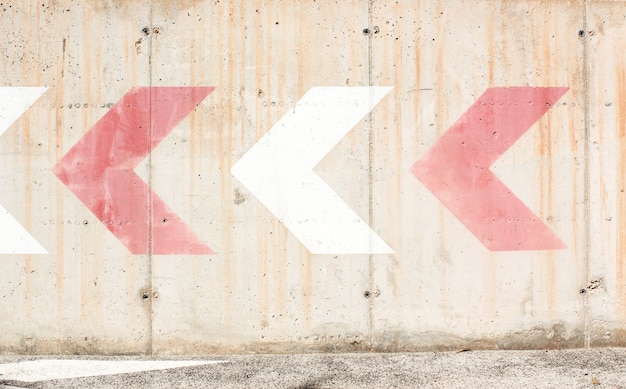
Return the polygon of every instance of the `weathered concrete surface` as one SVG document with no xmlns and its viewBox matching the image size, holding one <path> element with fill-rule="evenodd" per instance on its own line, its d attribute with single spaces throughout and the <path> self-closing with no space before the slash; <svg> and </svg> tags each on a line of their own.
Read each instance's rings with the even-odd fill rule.
<svg viewBox="0 0 626 389">
<path fill-rule="evenodd" d="M 4 380 L 0 377 L 0 386 L 35 388 L 103 388 L 117 387 L 134 388 L 169 388 L 173 387 L 196 388 L 372 388 L 617 388 L 626 387 L 626 351 L 622 349 L 580 349 L 574 350 L 531 351 L 472 351 L 439 353 L 435 352 L 407 354 L 367 354 L 224 355 L 214 356 L 216 360 L 228 362 L 193 367 L 115 375 L 52 380 L 29 383 L 24 381 Z M 0 358 L 0 373 L 4 363 L 32 360 L 32 357 L 5 357 Z M 114 360 L 148 360 L 134 357 Z M 203 360 L 212 359 L 205 357 L 191 359 Z"/>
<path fill-rule="evenodd" d="M 625 140 L 626 106 L 626 60 L 623 55 L 626 43 L 623 38 L 626 28 L 623 22 L 626 11 L 610 12 L 612 3 L 597 1 L 589 9 L 589 28 L 593 33 L 588 39 L 589 105 L 589 120 L 590 195 L 590 244 L 589 279 L 599 281 L 588 288 L 589 330 L 590 344 L 597 345 L 624 344 L 626 340 L 625 324 L 626 320 L 626 236 L 624 226 L 626 219 L 625 191 L 626 187 L 626 144 Z"/>
<path fill-rule="evenodd" d="M 98 219 L 52 174 L 51 168 L 108 110 L 130 87 L 150 84 L 149 57 L 138 54 L 135 46 L 150 18 L 149 6 L 144 2 L 114 2 L 98 1 L 78 4 L 70 1 L 2 1 L 0 8 L 0 34 L 4 37 L 0 46 L 3 86 L 49 86 L 47 92 L 2 137 L 0 142 L 2 175 L 0 201 L 48 251 L 49 255 L 2 255 L 3 270 L 0 275 L 0 307 L 2 319 L 0 326 L 0 348 L 6 352 L 82 353 L 145 352 L 150 346 L 150 306 L 140 298 L 150 279 L 149 257 L 133 255 L 113 238 Z"/>
<path fill-rule="evenodd" d="M 624 115 L 626 101 L 624 1 L 559 0 L 383 1 L 374 0 L 318 1 L 231 0 L 141 1 L 102 0 L 79 3 L 69 0 L 39 1 L 3 1 L 0 5 L 0 64 L 3 86 L 47 86 L 49 90 L 0 137 L 0 202 L 50 254 L 44 255 L 0 254 L 0 352 L 40 354 L 184 354 L 262 352 L 324 352 L 560 348 L 626 345 L 626 247 Z M 215 254 L 134 255 L 98 219 L 50 170 L 128 91 L 135 86 L 212 86 L 216 89 L 167 136 L 134 170 Z M 314 172 L 395 252 L 391 254 L 351 253 L 319 254 L 309 251 L 230 170 L 313 87 L 389 86 L 394 88 L 316 165 Z M 491 251 L 492 236 L 475 236 L 410 170 L 488 87 L 567 87 L 570 89 L 491 166 L 475 166 L 492 172 L 568 247 L 564 249 Z M 498 218 L 485 218 L 482 223 L 501 223 L 502 237 L 514 237 L 520 221 L 506 209 Z M 289 197 L 273 199 L 291 214 Z M 494 128 L 520 118 L 496 118 Z M 135 205 L 151 213 L 155 202 Z M 117 149 L 97 158 L 115 160 Z M 267 185 L 288 185 L 276 179 Z M 441 165 L 442 178 L 450 167 Z"/>
</svg>

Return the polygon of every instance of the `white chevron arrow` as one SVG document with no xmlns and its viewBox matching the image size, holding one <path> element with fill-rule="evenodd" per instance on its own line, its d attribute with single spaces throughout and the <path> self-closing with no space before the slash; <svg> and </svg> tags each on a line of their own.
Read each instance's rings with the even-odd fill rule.
<svg viewBox="0 0 626 389">
<path fill-rule="evenodd" d="M 266 207 L 270 210 L 312 254 L 342 254 L 393 253 L 392 249 L 378 236 L 369 227 L 313 170 L 321 160 L 393 87 L 314 87 L 307 92 L 288 113 L 283 116 L 231 169 L 232 174 Z"/>
<path fill-rule="evenodd" d="M 47 254 L 47 252 L 1 204 L 0 207 L 0 254 Z M 0 136 L 46 91 L 47 87 L 0 87 Z"/>
</svg>

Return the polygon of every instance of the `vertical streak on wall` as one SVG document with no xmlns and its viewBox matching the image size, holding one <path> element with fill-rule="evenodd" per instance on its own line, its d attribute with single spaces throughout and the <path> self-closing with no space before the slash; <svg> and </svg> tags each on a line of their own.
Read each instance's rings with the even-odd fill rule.
<svg viewBox="0 0 626 389">
<path fill-rule="evenodd" d="M 31 221 L 32 219 L 31 211 L 32 207 L 32 185 L 31 168 L 32 164 L 30 156 L 31 154 L 30 141 L 31 137 L 30 128 L 30 123 L 27 115 L 23 121 L 23 140 L 26 157 L 25 166 L 27 167 L 23 170 L 24 180 L 26 184 L 25 199 L 25 221 L 24 226 L 29 232 L 32 227 Z M 33 275 L 34 271 L 32 267 L 32 255 L 27 255 L 25 259 L 26 265 L 26 279 L 28 283 Z M 21 145 L 19 149 L 22 149 Z"/>
<path fill-rule="evenodd" d="M 266 57 L 260 54 L 268 52 L 269 48 L 266 43 L 269 41 L 262 30 L 250 35 L 254 40 L 254 67 L 255 73 L 254 77 L 257 95 L 256 104 L 254 111 L 255 115 L 254 122 L 256 124 L 255 129 L 254 139 L 260 139 L 267 130 L 265 124 L 269 117 L 263 108 L 263 103 L 271 93 L 269 89 L 269 77 L 264 79 L 264 75 L 266 70 Z M 268 273 L 267 262 L 267 258 L 260 252 L 258 247 L 263 243 L 258 241 L 257 246 L 257 259 L 256 263 L 258 299 L 257 311 L 261 329 L 268 327 L 269 313 L 269 290 L 268 279 L 266 275 Z M 264 229 L 263 224 L 268 223 L 258 216 L 256 219 L 257 226 L 256 227 L 257 234 Z M 260 13 L 255 12 L 254 26 L 265 23 Z M 263 9 L 262 1 L 256 0 L 253 5 L 256 10 Z M 244 139 L 241 144 L 246 144 Z M 243 137 L 246 131 L 242 131 Z M 266 15 L 265 11 L 262 15 Z"/>
<path fill-rule="evenodd" d="M 33 274 L 32 261 L 32 255 L 27 255 L 25 263 L 25 273 L 26 295 L 26 301 L 29 302 L 32 291 L 32 278 Z M 40 20 L 39 16 L 40 16 L 39 12 L 36 12 L 36 23 L 29 23 L 28 18 L 32 16 L 27 13 L 24 14 L 23 25 L 28 26 L 33 30 L 39 25 Z M 26 141 L 26 145 L 28 145 L 28 140 L 30 137 L 29 130 L 30 126 L 26 123 L 24 126 L 24 137 Z M 22 66 L 22 74 L 25 79 L 29 73 L 26 61 L 23 61 Z M 32 313 L 32 305 L 29 303 L 27 307 L 27 314 L 29 318 Z M 27 168 L 23 171 L 29 176 L 30 172 L 29 168 L 32 164 L 28 163 Z M 31 182 L 31 178 L 27 176 L 24 181 L 27 183 Z M 27 198 L 27 205 L 30 204 L 30 199 Z M 30 215 L 27 215 L 26 220 L 30 220 Z M 26 153 L 30 154 L 30 150 L 28 148 Z M 33 31 L 29 31 L 29 35 L 33 34 Z M 28 189 L 26 192 L 27 196 L 30 192 Z M 28 230 L 29 230 L 29 226 L 25 226 Z"/>
<path fill-rule="evenodd" d="M 237 38 L 237 29 L 238 23 L 235 22 L 235 5 L 231 1 L 224 10 L 224 13 L 221 19 L 228 24 L 221 28 L 226 32 L 226 43 L 227 53 L 224 58 L 223 77 L 225 89 L 229 93 L 226 116 L 226 126 L 231 128 L 235 118 L 235 102 L 236 88 L 235 72 L 237 68 L 233 60 L 237 58 L 235 45 Z M 236 268 L 236 261 L 229 257 L 225 257 L 225 280 L 227 293 L 225 294 L 227 312 L 225 313 L 226 323 L 233 323 L 234 296 L 237 289 Z M 223 172 L 228 172 L 233 164 L 232 156 L 233 144 L 233 130 L 229 130 L 221 137 L 222 155 L 220 159 Z M 233 237 L 228 228 L 223 228 L 222 235 L 222 244 L 225 250 L 224 251 L 229 253 L 233 252 Z M 222 226 L 229 226 L 234 219 L 234 211 L 231 205 L 224 208 L 222 212 Z M 223 199 L 229 198 L 233 192 L 233 180 L 230 179 L 223 182 Z"/>
<path fill-rule="evenodd" d="M 616 288 L 618 305 L 617 310 L 617 318 L 623 320 L 626 316 L 626 285 L 624 281 L 626 274 L 626 228 L 624 225 L 626 221 L 626 196 L 623 194 L 626 186 L 626 178 L 624 169 L 624 165 L 626 154 L 626 126 L 623 121 L 626 108 L 625 94 L 626 88 L 626 76 L 624 68 L 625 64 L 621 61 L 621 66 L 616 67 L 617 72 L 616 93 L 616 117 L 619 128 L 616 129 L 618 137 L 619 150 L 616 162 L 618 166 L 617 171 L 617 196 L 616 207 L 618 215 L 617 220 L 616 268 L 616 277 L 617 283 Z"/>
<path fill-rule="evenodd" d="M 57 322 L 63 322 L 63 312 L 62 308 L 63 304 L 64 260 L 64 223 L 57 223 L 56 226 L 50 228 L 56 228 L 56 282 L 55 286 L 56 296 Z M 64 115 L 62 110 L 57 107 L 62 107 L 64 88 L 60 87 L 56 89 L 55 113 L 55 138 L 52 143 L 56 146 L 55 151 L 55 160 L 57 161 L 62 158 L 65 149 L 63 141 L 64 135 Z M 57 199 L 56 204 L 56 220 L 62 220 L 64 212 L 64 187 L 61 183 L 57 181 L 55 198 Z M 60 81 L 64 82 L 67 52 L 69 41 L 69 35 L 68 38 L 64 38 L 62 42 L 62 52 L 61 61 Z"/>
<path fill-rule="evenodd" d="M 215 124 L 219 132 L 215 141 L 216 153 L 220 158 L 215 162 L 219 165 L 219 171 L 224 173 L 220 187 L 220 197 L 223 207 L 220 213 L 219 225 L 224 226 L 220 233 L 220 244 L 218 250 L 220 269 L 220 288 L 224 291 L 223 298 L 220 302 L 220 323 L 230 326 L 234 322 L 237 291 L 240 284 L 236 269 L 242 259 L 232 257 L 235 247 L 236 238 L 231 229 L 236 217 L 233 206 L 233 194 L 241 188 L 234 184 L 232 177 L 227 175 L 233 163 L 233 153 L 241 142 L 245 143 L 246 132 L 241 130 L 241 123 L 238 109 L 244 107 L 242 94 L 246 87 L 252 87 L 246 84 L 246 70 L 235 65 L 246 59 L 246 29 L 241 23 L 243 15 L 247 15 L 247 2 L 242 2 L 240 6 L 232 2 L 206 2 L 206 11 L 205 18 L 215 19 L 209 26 L 208 40 L 200 39 L 200 47 L 207 44 L 215 53 L 213 61 L 208 67 L 211 84 L 216 83 L 217 93 L 214 98 L 219 102 L 219 112 Z M 257 44 L 252 47 L 260 46 L 259 36 L 255 36 Z M 256 9 L 263 9 L 260 5 Z M 215 37 L 220 38 L 214 42 Z"/>
<path fill-rule="evenodd" d="M 148 333 L 147 354 L 153 354 L 154 348 L 154 318 L 155 314 L 153 300 L 153 263 L 152 241 L 153 237 L 152 204 L 152 200 L 153 192 L 149 190 L 148 197 L 148 232 L 148 253 L 147 257 L 148 263 L 148 284 L 145 288 L 145 293 L 149 294 L 147 299 L 148 307 Z M 154 45 L 153 44 L 153 38 L 149 38 L 148 61 L 149 86 L 153 87 L 153 65 L 152 61 Z M 153 122 L 152 115 L 152 89 L 150 89 L 149 110 L 149 127 L 148 142 L 152 146 L 152 126 Z M 152 153 L 148 153 L 148 158 L 149 162 L 148 187 L 152 188 Z M 149 7 L 149 28 L 153 35 L 153 0 L 150 0 Z"/>
<path fill-rule="evenodd" d="M 434 66 L 435 74 L 435 78 L 433 87 L 435 91 L 434 114 L 436 140 L 440 137 L 454 121 L 448 114 L 446 97 L 450 98 L 445 80 L 447 76 L 444 61 L 444 53 L 449 43 L 448 34 L 446 34 L 446 26 L 442 20 L 443 9 L 440 1 L 435 6 L 436 30 L 436 38 L 432 38 L 437 43 L 434 45 L 435 55 L 435 62 Z M 447 209 L 440 206 L 437 212 L 437 229 L 439 241 L 437 255 L 442 264 L 437 273 L 440 285 L 440 304 L 443 306 L 449 306 L 451 297 L 449 284 L 454 283 L 454 275 L 449 272 L 449 265 L 450 257 L 447 250 L 446 239 L 448 235 L 446 231 L 447 224 Z"/>
<path fill-rule="evenodd" d="M 545 131 L 539 131 L 539 145 L 538 150 L 540 158 L 542 162 L 539 175 L 541 199 L 539 208 L 540 214 L 544 216 L 547 223 L 552 223 L 557 217 L 555 206 L 553 192 L 553 188 L 555 184 L 554 175 L 554 157 L 559 144 L 558 134 L 553 131 L 547 130 Z M 543 299 L 551 314 L 550 318 L 553 319 L 554 308 L 556 303 L 555 296 L 557 284 L 557 266 L 554 251 L 548 251 L 545 256 L 542 271 L 544 275 L 543 282 L 545 286 Z M 533 58 L 536 58 L 537 63 L 546 63 L 550 65 L 554 64 L 554 57 L 550 55 L 552 51 L 550 35 L 545 33 L 541 33 L 542 40 L 540 45 L 544 50 L 533 50 Z M 550 4 L 538 4 L 537 7 L 541 14 L 548 15 Z M 547 86 L 551 86 L 555 77 L 549 74 L 544 74 L 542 77 Z M 541 119 L 544 121 L 546 129 L 552 129 L 551 115 L 546 115 Z M 537 54 L 539 58 L 535 57 Z"/>
<path fill-rule="evenodd" d="M 274 267 L 273 274 L 275 288 L 273 297 L 274 305 L 273 311 L 277 313 L 277 318 L 284 320 L 287 316 L 289 301 L 289 282 L 288 271 L 290 259 L 286 248 L 282 250 L 276 250 L 276 248 L 286 244 L 288 237 L 287 229 L 274 229 L 272 236 L 274 249 L 272 254 Z M 283 36 L 288 36 L 290 32 L 288 24 L 283 20 L 287 18 L 299 19 L 295 7 L 289 6 L 275 13 L 274 29 L 276 30 L 276 34 Z M 287 84 L 289 79 L 286 75 L 295 72 L 292 60 L 283 60 L 278 63 L 278 71 L 281 76 L 277 81 L 282 85 Z M 296 41 L 288 41 L 288 44 L 280 45 L 278 56 L 285 59 L 290 58 L 293 54 L 293 50 L 289 47 L 297 47 Z M 278 90 L 278 102 L 287 102 L 293 89 L 281 87 Z M 283 114 L 283 109 L 278 109 Z M 241 105 L 245 104 L 242 100 Z"/>
<path fill-rule="evenodd" d="M 26 161 L 25 162 L 26 169 L 24 169 L 24 180 L 26 184 L 25 199 L 25 219 L 24 226 L 26 230 L 31 231 L 32 225 L 32 198 L 33 184 L 32 173 L 31 167 L 33 166 L 31 158 L 31 138 L 30 123 L 26 115 L 24 124 L 23 137 Z M 28 268 L 26 274 L 27 279 L 33 274 L 32 265 L 32 255 L 27 255 L 25 259 Z M 30 27 L 34 29 L 41 24 L 41 12 L 39 7 L 37 7 L 37 23 L 33 26 L 29 21 L 24 23 L 33 27 Z M 40 40 L 37 45 L 37 60 L 42 64 L 42 44 Z M 40 72 L 36 72 L 36 85 L 42 85 L 42 78 Z M 23 63 L 25 79 L 28 71 Z M 26 14 L 24 18 L 28 17 Z"/>
<path fill-rule="evenodd" d="M 374 142 L 373 115 L 371 109 L 368 114 L 368 168 L 368 224 L 373 227 L 373 217 L 374 213 L 373 198 L 374 185 L 373 170 L 373 165 L 375 157 Z M 372 38 L 374 31 L 372 12 L 373 12 L 374 0 L 369 0 L 367 14 L 367 26 L 370 30 L 370 34 L 366 36 L 368 40 L 367 54 L 368 58 L 367 67 L 368 86 L 372 86 L 373 79 L 372 70 L 373 65 Z M 368 304 L 368 318 L 367 322 L 368 340 L 371 345 L 373 342 L 373 310 L 374 298 L 372 294 Z M 373 254 L 368 254 L 368 290 L 372 293 L 374 289 L 374 258 Z"/>
<path fill-rule="evenodd" d="M 583 140 L 584 144 L 584 212 L 585 244 L 583 255 L 585 270 L 585 274 L 587 281 L 590 277 L 590 268 L 589 264 L 591 231 L 590 230 L 590 166 L 589 149 L 590 145 L 589 136 L 590 123 L 589 72 L 589 44 L 587 38 L 583 42 L 583 68 L 584 122 Z M 590 347 L 591 333 L 590 324 L 589 299 L 588 295 L 584 295 L 584 302 L 585 319 L 584 328 L 584 347 Z M 585 0 L 583 8 L 583 30 L 586 35 L 588 28 L 588 1 Z"/>
</svg>

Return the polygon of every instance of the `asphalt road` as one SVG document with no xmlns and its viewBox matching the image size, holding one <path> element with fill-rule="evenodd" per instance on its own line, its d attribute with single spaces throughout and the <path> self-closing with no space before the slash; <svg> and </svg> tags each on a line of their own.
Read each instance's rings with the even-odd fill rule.
<svg viewBox="0 0 626 389">
<path fill-rule="evenodd" d="M 519 388 L 626 388 L 626 349 L 599 349 L 535 351 L 482 351 L 370 354 L 226 355 L 171 357 L 147 357 L 0 356 L 0 388 L 251 388 Z M 178 367 L 166 368 L 176 360 Z M 194 362 L 195 366 L 179 366 Z"/>
</svg>

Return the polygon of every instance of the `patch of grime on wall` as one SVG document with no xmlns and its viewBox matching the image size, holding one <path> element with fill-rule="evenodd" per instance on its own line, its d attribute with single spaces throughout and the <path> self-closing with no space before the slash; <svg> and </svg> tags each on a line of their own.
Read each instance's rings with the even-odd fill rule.
<svg viewBox="0 0 626 389">
<path fill-rule="evenodd" d="M 225 338 L 219 341 L 192 341 L 179 337 L 171 336 L 161 339 L 157 355 L 184 355 L 240 353 L 308 353 L 331 352 L 394 352 L 500 350 L 556 349 L 583 347 L 584 339 L 582 330 L 566 328 L 562 323 L 555 323 L 549 326 L 537 326 L 515 332 L 479 337 L 468 335 L 461 336 L 442 332 L 430 332 L 408 333 L 402 330 L 396 331 L 392 329 L 374 334 L 372 341 L 364 333 L 333 331 L 295 336 L 270 337 L 264 340 L 255 341 Z M 126 354 L 122 351 L 126 346 L 132 354 L 132 342 L 116 344 L 109 342 L 100 342 L 90 345 L 91 349 L 86 348 L 82 340 L 62 340 L 49 347 L 36 338 L 33 343 L 38 345 L 30 349 L 43 353 L 52 351 L 68 353 L 97 353 L 102 350 L 107 350 L 109 354 Z M 26 351 L 25 346 L 11 346 L 11 352 L 22 353 Z M 624 334 L 618 331 L 614 335 L 624 340 Z"/>
<path fill-rule="evenodd" d="M 145 353 L 145 344 L 142 340 L 137 338 L 130 340 L 126 338 L 110 336 L 104 337 L 85 335 L 81 335 L 42 337 L 35 335 L 21 338 L 18 342 L 14 343 L 4 342 L 0 347 L 0 353 L 9 353 L 33 355 L 57 355 L 61 354 L 70 355 L 135 355 Z"/>
<path fill-rule="evenodd" d="M 626 347 L 626 329 L 621 328 L 621 323 L 612 323 L 593 321 L 591 329 L 592 347 Z"/>
<path fill-rule="evenodd" d="M 538 326 L 519 331 L 480 337 L 469 335 L 458 336 L 443 332 L 435 333 L 431 332 L 413 333 L 407 333 L 403 331 L 388 331 L 375 338 L 374 343 L 371 347 L 373 351 L 382 352 L 400 352 L 469 350 L 503 350 L 544 349 L 579 348 L 584 346 L 584 335 L 582 330 L 576 328 L 572 329 L 566 328 L 562 323 L 556 323 L 550 326 Z"/>
</svg>

